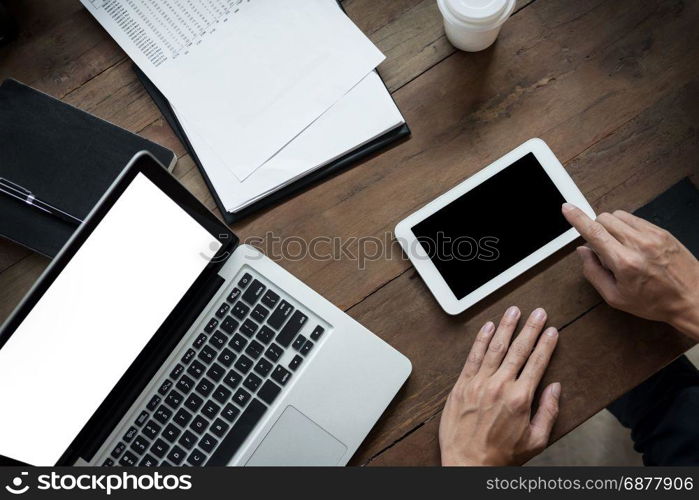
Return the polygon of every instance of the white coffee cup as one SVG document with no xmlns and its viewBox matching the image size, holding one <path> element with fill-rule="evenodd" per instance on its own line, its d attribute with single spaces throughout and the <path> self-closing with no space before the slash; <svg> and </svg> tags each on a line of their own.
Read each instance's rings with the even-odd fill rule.
<svg viewBox="0 0 699 500">
<path fill-rule="evenodd" d="M 509 18 L 515 7 L 516 0 L 437 0 L 439 10 L 443 16 L 446 35 L 452 45 L 461 50 L 474 52 L 485 49 L 494 43 L 504 22 Z"/>
</svg>

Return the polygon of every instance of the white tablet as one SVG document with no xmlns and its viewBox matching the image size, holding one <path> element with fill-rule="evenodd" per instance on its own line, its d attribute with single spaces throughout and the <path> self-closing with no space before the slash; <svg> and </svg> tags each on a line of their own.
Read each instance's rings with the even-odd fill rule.
<svg viewBox="0 0 699 500">
<path fill-rule="evenodd" d="M 577 231 L 570 226 L 561 213 L 561 204 L 571 202 L 594 219 L 593 210 L 548 146 L 541 139 L 531 139 L 401 221 L 395 228 L 396 237 L 417 270 L 443 309 L 450 314 L 460 313 L 578 237 Z"/>
</svg>

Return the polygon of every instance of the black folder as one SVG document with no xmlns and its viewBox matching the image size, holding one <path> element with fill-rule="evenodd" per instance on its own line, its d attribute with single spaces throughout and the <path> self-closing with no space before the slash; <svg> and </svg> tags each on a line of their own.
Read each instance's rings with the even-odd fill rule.
<svg viewBox="0 0 699 500">
<path fill-rule="evenodd" d="M 147 149 L 166 166 L 174 165 L 176 157 L 172 151 L 9 78 L 0 85 L 0 176 L 31 191 L 37 198 L 80 219 L 84 219 L 114 180 L 136 153 Z M 49 257 L 55 256 L 77 227 L 19 201 L 0 192 L 0 235 Z"/>
<path fill-rule="evenodd" d="M 185 147 L 199 169 L 224 219 L 228 224 L 232 224 L 255 212 L 259 211 L 292 196 L 326 178 L 336 174 L 353 165 L 365 158 L 410 135 L 410 130 L 406 123 L 353 150 L 341 157 L 320 168 L 315 170 L 286 186 L 264 197 L 239 211 L 233 212 L 227 212 L 212 184 L 203 166 L 197 156 L 173 111 L 171 105 L 158 89 L 135 64 L 133 67 L 139 79 L 171 127 Z"/>
</svg>

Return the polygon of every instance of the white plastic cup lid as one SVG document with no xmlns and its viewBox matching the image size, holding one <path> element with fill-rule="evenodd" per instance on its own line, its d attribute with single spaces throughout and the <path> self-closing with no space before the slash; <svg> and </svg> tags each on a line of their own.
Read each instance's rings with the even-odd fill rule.
<svg viewBox="0 0 699 500">
<path fill-rule="evenodd" d="M 513 3 L 511 0 L 442 0 L 449 13 L 461 21 L 474 24 L 487 24 L 499 21 L 505 15 L 509 15 L 509 11 Z"/>
</svg>

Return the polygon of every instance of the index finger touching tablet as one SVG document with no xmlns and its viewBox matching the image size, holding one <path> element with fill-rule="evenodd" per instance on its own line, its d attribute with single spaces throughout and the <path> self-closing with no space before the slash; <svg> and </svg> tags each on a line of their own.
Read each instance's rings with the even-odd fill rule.
<svg viewBox="0 0 699 500">
<path fill-rule="evenodd" d="M 570 203 L 564 203 L 562 206 L 562 212 L 567 221 L 574 227 L 587 242 L 592 249 L 605 260 L 607 264 L 616 260 L 619 254 L 623 252 L 623 245 L 610 234 L 603 225 L 593 220 L 586 214 L 576 206 Z"/>
</svg>

